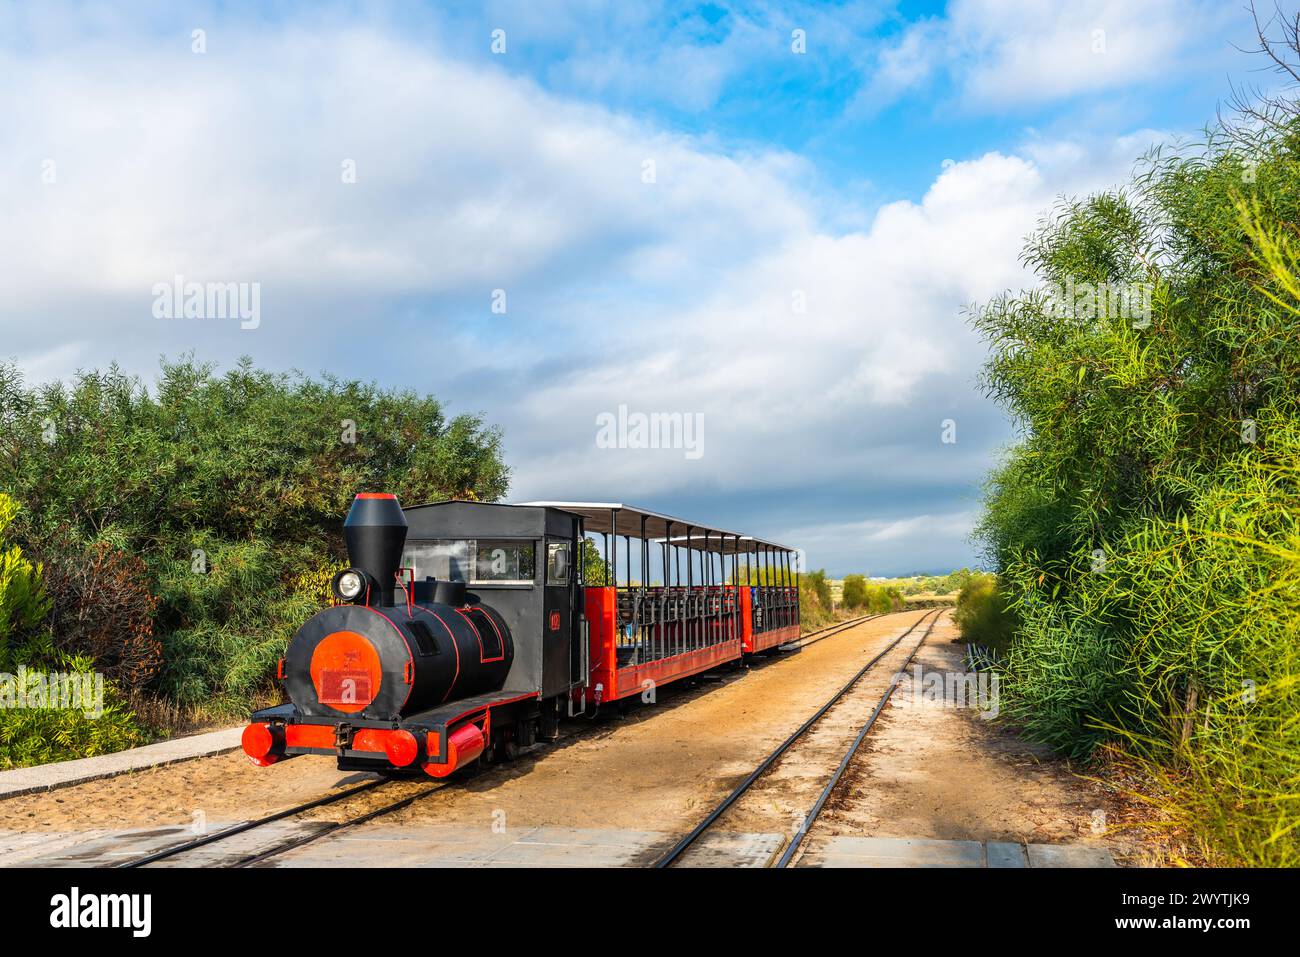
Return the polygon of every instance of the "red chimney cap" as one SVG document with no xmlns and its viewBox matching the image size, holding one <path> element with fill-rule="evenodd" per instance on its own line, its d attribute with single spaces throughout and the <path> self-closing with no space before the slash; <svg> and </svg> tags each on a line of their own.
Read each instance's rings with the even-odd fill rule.
<svg viewBox="0 0 1300 957">
<path fill-rule="evenodd" d="M 396 498 L 395 494 L 387 493 L 375 493 L 363 492 L 356 495 L 356 499 L 394 499 Z"/>
</svg>

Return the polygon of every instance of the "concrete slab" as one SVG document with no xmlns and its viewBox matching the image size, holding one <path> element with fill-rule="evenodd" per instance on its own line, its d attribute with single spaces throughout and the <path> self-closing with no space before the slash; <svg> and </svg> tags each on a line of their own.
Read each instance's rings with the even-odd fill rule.
<svg viewBox="0 0 1300 957">
<path fill-rule="evenodd" d="M 450 824 L 411 827 L 371 826 L 342 832 L 266 860 L 260 867 L 611 867 L 646 866 L 659 856 L 673 836 L 662 832 L 585 829 L 546 826 L 508 829 L 505 833 L 494 833 L 491 828 Z M 69 867 L 73 866 L 108 867 L 191 840 L 197 835 L 184 825 L 110 831 L 101 829 L 76 832 L 0 832 L 0 862 L 5 866 Z M 196 867 L 228 865 L 326 825 L 322 822 L 278 821 L 148 866 L 153 867 Z M 780 849 L 784 838 L 777 834 L 724 833 L 709 834 L 693 852 L 688 866 L 764 867 Z M 213 823 L 209 834 L 231 826 L 231 822 Z"/>
<path fill-rule="evenodd" d="M 0 867 L 115 867 L 123 862 L 191 841 L 200 835 L 184 824 L 114 831 L 99 829 L 76 832 L 0 832 Z M 266 850 L 292 838 L 324 826 L 321 822 L 297 822 L 279 821 L 258 828 L 147 866 L 154 867 L 196 867 L 228 865 L 258 851 Z M 219 822 L 206 833 L 215 833 L 231 826 L 236 822 Z"/>
<path fill-rule="evenodd" d="M 1028 860 L 1024 846 L 1018 843 L 1002 842 L 991 842 L 986 842 L 986 854 L 987 868 L 1024 868 L 1029 866 Z"/>
<path fill-rule="evenodd" d="M 709 831 L 682 856 L 674 866 L 726 868 L 765 868 L 776 859 L 785 846 L 787 838 L 783 834 L 770 833 L 715 832 Z"/>
<path fill-rule="evenodd" d="M 672 836 L 661 832 L 589 829 L 548 826 L 508 829 L 503 833 L 493 832 L 490 826 L 474 827 L 451 824 L 403 828 L 386 827 L 344 832 L 270 859 L 259 866 L 274 867 L 621 867 L 649 865 L 666 848 Z M 708 835 L 692 853 L 691 866 L 734 867 L 763 867 L 779 849 L 784 838 L 777 834 L 739 834 L 722 832 Z"/>
<path fill-rule="evenodd" d="M 278 821 L 221 840 L 146 866 L 152 868 L 218 867 L 227 866 L 259 852 L 265 851 L 290 840 L 327 826 L 327 822 L 306 822 Z M 184 839 L 189 840 L 197 836 L 186 832 Z M 138 851 L 127 856 L 141 856 Z"/>
<path fill-rule="evenodd" d="M 1021 845 L 1016 843 L 951 840 L 876 838 L 834 836 L 810 848 L 796 865 L 804 867 L 1117 867 L 1109 849 L 1078 845 Z"/>
<path fill-rule="evenodd" d="M 169 740 L 110 754 L 0 772 L 0 799 L 36 792 L 46 791 L 152 767 L 235 750 L 239 747 L 243 726 Z"/>
<path fill-rule="evenodd" d="M 89 866 L 111 866 L 127 858 L 144 854 L 172 843 L 178 843 L 191 837 L 184 827 L 123 831 L 98 829 L 76 832 L 37 832 L 23 835 L 12 843 L 18 844 L 1 857 L 4 866 L 72 867 Z M 0 836 L 0 845 L 11 845 L 12 831 Z"/>
<path fill-rule="evenodd" d="M 26 832 L 0 831 L 0 866 L 9 867 L 37 865 L 45 858 L 58 858 L 73 852 L 76 847 L 106 836 L 112 832 L 100 829 L 80 832 Z"/>
<path fill-rule="evenodd" d="M 1049 845 L 1029 844 L 1027 848 L 1029 866 L 1037 868 L 1073 868 L 1118 867 L 1109 849 L 1080 845 Z"/>
<path fill-rule="evenodd" d="M 982 867 L 984 863 L 982 842 L 923 839 L 868 838 L 836 836 L 807 851 L 798 866 L 824 867 Z"/>
<path fill-rule="evenodd" d="M 441 824 L 405 827 L 372 825 L 327 836 L 256 865 L 277 868 L 420 867 L 540 868 L 649 866 L 675 837 L 663 832 L 572 828 L 555 826 L 512 828 L 498 834 L 487 825 Z M 1087 846 L 1021 845 L 1014 843 L 834 836 L 809 847 L 796 866 L 851 868 L 912 867 L 1117 867 L 1108 849 Z M 0 866 L 107 867 L 194 839 L 195 833 L 185 825 L 115 831 L 97 829 L 75 832 L 0 832 Z M 154 867 L 221 867 L 326 826 L 324 822 L 278 821 L 149 866 Z M 759 868 L 769 865 L 785 844 L 781 834 L 714 832 L 705 836 L 679 863 L 693 867 Z M 225 822 L 212 825 L 211 833 L 231 825 Z"/>
</svg>

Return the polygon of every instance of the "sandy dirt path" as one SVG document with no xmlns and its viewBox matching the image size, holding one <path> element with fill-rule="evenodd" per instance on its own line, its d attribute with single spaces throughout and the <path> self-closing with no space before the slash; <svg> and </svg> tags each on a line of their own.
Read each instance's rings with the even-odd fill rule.
<svg viewBox="0 0 1300 957">
<path fill-rule="evenodd" d="M 857 663 L 859 668 L 870 666 L 847 692 L 801 737 L 711 826 L 718 831 L 791 834 L 800 826 L 852 742 L 867 721 L 896 673 L 936 618 L 915 616 L 913 630 L 896 632 L 897 643 L 883 643 L 872 655 Z M 825 689 L 823 702 L 856 676 L 850 673 L 839 685 Z M 691 864 L 694 852 L 692 848 L 683 856 L 682 863 Z"/>
<path fill-rule="evenodd" d="M 979 707 L 957 707 L 954 694 L 937 694 L 936 677 L 963 674 L 965 649 L 949 616 L 945 615 L 920 651 L 804 842 L 806 854 L 832 835 L 998 841 L 1107 847 L 1119 862 L 1145 862 L 1153 851 L 1150 840 L 1133 831 L 1118 832 L 1113 825 L 1126 814 L 1113 792 L 1088 779 L 1047 749 L 1025 742 L 1003 724 L 983 718 Z M 984 685 L 985 703 L 994 702 L 992 685 Z M 968 705 L 978 702 L 979 690 L 965 696 Z"/>
</svg>

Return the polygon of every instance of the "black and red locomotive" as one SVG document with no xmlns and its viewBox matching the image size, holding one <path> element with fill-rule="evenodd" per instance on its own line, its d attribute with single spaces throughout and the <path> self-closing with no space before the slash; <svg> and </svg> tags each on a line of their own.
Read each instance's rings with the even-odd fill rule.
<svg viewBox="0 0 1300 957">
<path fill-rule="evenodd" d="M 520 748 L 558 736 L 560 720 L 783 644 L 798 636 L 798 573 L 792 549 L 620 504 L 542 502 L 514 505 L 453 501 L 403 508 L 392 494 L 357 495 L 343 527 L 351 566 L 334 577 L 335 604 L 312 617 L 293 635 L 279 669 L 289 703 L 255 712 L 243 735 L 243 751 L 260 766 L 305 753 L 335 756 L 340 768 L 389 772 L 418 769 L 439 778 L 476 761 L 509 758 Z M 582 581 L 584 542 L 595 535 L 604 539 L 604 568 L 601 582 Z M 619 585 L 621 537 L 625 582 Z"/>
</svg>

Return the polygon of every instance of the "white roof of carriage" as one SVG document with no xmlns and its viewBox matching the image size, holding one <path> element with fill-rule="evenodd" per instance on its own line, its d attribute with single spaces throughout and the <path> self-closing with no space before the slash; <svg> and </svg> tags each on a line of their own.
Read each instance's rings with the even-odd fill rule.
<svg viewBox="0 0 1300 957">
<path fill-rule="evenodd" d="M 687 546 L 686 527 L 691 527 L 690 548 L 705 549 L 707 532 L 709 551 L 720 551 L 724 554 L 751 552 L 757 546 L 790 552 L 794 549 L 766 540 L 694 522 L 624 503 L 563 502 L 559 501 L 534 501 L 517 503 L 524 506 L 557 508 L 583 517 L 585 531 L 601 534 L 615 533 L 639 538 L 642 533 L 642 519 L 645 519 L 645 534 L 650 540 L 680 546 Z"/>
</svg>

